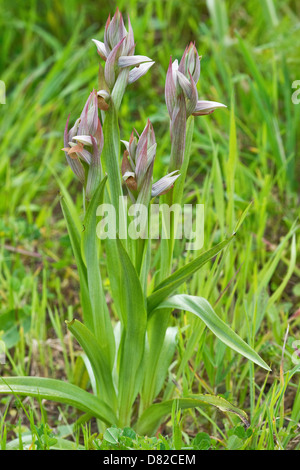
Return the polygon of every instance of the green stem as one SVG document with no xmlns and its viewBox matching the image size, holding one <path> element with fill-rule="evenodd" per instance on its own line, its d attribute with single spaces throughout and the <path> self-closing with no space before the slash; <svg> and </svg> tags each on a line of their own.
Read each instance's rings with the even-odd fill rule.
<svg viewBox="0 0 300 470">
<path fill-rule="evenodd" d="M 142 406 L 144 409 L 151 405 L 155 397 L 155 390 L 157 378 L 156 373 L 158 363 L 164 342 L 170 316 L 172 309 L 163 309 L 159 315 L 155 315 L 149 320 L 147 331 L 148 337 L 149 351 L 146 363 L 146 374 L 143 386 L 142 397 Z M 175 184 L 174 188 L 161 198 L 160 203 L 165 203 L 171 206 L 175 203 L 180 205 L 182 202 L 183 189 L 189 163 L 192 140 L 194 125 L 194 117 L 191 116 L 187 121 L 186 134 L 186 147 L 185 147 L 183 164 L 180 171 L 181 175 Z M 170 214 L 170 239 L 162 239 L 160 248 L 161 252 L 161 260 L 159 282 L 163 281 L 171 272 L 175 240 L 175 230 L 177 226 L 177 217 L 172 211 Z"/>
</svg>

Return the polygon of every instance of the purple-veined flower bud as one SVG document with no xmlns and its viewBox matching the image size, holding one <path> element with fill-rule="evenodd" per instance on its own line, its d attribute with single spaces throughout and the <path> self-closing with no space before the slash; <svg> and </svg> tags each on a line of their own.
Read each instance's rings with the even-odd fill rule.
<svg viewBox="0 0 300 470">
<path fill-rule="evenodd" d="M 183 73 L 187 77 L 191 75 L 196 85 L 200 77 L 200 58 L 194 43 L 190 43 L 190 44 L 186 49 L 183 55 L 178 68 L 179 72 Z"/>
<path fill-rule="evenodd" d="M 176 103 L 176 72 L 177 74 L 176 63 L 176 62 L 178 66 L 178 61 L 173 62 L 172 64 L 172 57 L 170 57 L 169 66 L 167 71 L 165 87 L 165 97 L 167 108 L 169 113 L 170 119 L 172 119 L 173 113 Z"/>
<path fill-rule="evenodd" d="M 93 40 L 97 48 L 98 53 L 101 57 L 106 62 L 104 72 L 105 80 L 108 87 L 111 91 L 115 85 L 117 77 L 122 69 L 128 69 L 128 74 L 124 75 L 124 80 L 128 83 L 132 83 L 145 74 L 154 63 L 151 59 L 145 56 L 134 56 L 135 47 L 133 31 L 131 25 L 129 17 L 128 18 L 128 31 L 126 30 L 122 15 L 117 7 L 116 12 L 112 19 L 108 18 L 105 29 L 104 38 L 104 42 L 94 39 Z M 135 67 L 131 70 L 129 70 L 130 67 Z"/>
<path fill-rule="evenodd" d="M 128 188 L 131 198 L 139 203 L 147 205 L 152 197 L 158 196 L 166 193 L 173 185 L 179 175 L 177 170 L 167 175 L 152 185 L 153 173 L 153 168 L 157 145 L 155 139 L 154 129 L 149 119 L 140 137 L 137 132 L 133 130 L 129 141 L 122 141 L 126 148 L 122 162 L 122 176 Z"/>
<path fill-rule="evenodd" d="M 142 193 L 144 201 L 145 203 L 147 198 L 146 196 L 151 194 L 151 185 L 153 169 L 153 165 L 156 152 L 156 144 L 154 131 L 151 123 L 149 119 L 140 137 L 136 131 L 136 135 L 132 132 L 129 142 L 123 141 L 126 148 L 123 159 L 122 166 L 122 176 L 128 187 L 135 197 Z"/>
<path fill-rule="evenodd" d="M 88 99 L 84 107 L 80 117 L 76 122 L 72 129 L 68 131 L 69 118 L 68 117 L 64 135 L 64 150 L 69 164 L 74 173 L 85 187 L 87 200 L 91 198 L 95 190 L 101 179 L 101 170 L 100 157 L 104 143 L 102 127 L 98 115 L 98 100 L 97 93 L 94 89 Z M 86 164 L 88 165 L 87 174 L 85 170 Z"/>
<path fill-rule="evenodd" d="M 135 171 L 138 189 L 142 186 L 146 174 L 148 170 L 152 165 L 155 157 L 157 144 L 156 144 L 154 131 L 150 120 L 148 120 L 147 124 L 139 138 L 136 148 L 135 157 Z"/>
<path fill-rule="evenodd" d="M 172 121 L 174 111 L 180 100 L 180 97 L 183 93 L 186 103 L 186 119 L 192 114 L 195 115 L 201 115 L 208 114 L 218 108 L 227 106 L 215 102 L 215 106 L 206 107 L 205 103 L 210 103 L 208 102 L 198 100 L 198 94 L 196 86 L 200 76 L 200 58 L 194 44 L 191 43 L 186 49 L 179 64 L 176 59 L 172 64 L 172 59 L 170 58 L 166 79 L 165 90 L 165 97 L 167 106 L 171 121 Z"/>
<path fill-rule="evenodd" d="M 196 116 L 209 114 L 216 109 L 226 106 L 216 102 L 204 101 L 198 100 L 197 82 L 200 76 L 200 59 L 195 44 L 192 43 L 186 48 L 179 65 L 176 59 L 173 63 L 171 57 L 167 71 L 165 87 L 165 99 L 170 118 L 170 128 L 172 148 L 171 150 L 170 169 L 172 171 L 180 168 L 183 162 L 185 145 L 186 121 L 188 117 L 192 115 Z"/>
<path fill-rule="evenodd" d="M 69 132 L 68 128 L 70 116 L 69 114 L 66 124 L 64 134 L 64 148 L 62 149 L 65 153 L 66 159 L 74 174 L 75 174 L 83 185 L 85 181 L 85 172 L 82 164 L 79 158 L 76 153 L 72 155 L 68 153 L 70 149 L 69 143 L 77 132 L 79 123 L 79 118 Z"/>
</svg>

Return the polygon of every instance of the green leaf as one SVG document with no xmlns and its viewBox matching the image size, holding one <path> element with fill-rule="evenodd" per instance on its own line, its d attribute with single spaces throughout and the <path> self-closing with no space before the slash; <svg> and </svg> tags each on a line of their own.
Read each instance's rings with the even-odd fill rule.
<svg viewBox="0 0 300 470">
<path fill-rule="evenodd" d="M 142 435 L 154 433 L 161 420 L 163 417 L 171 414 L 174 401 L 176 401 L 179 409 L 184 409 L 200 407 L 204 404 L 215 406 L 222 411 L 236 414 L 247 426 L 249 426 L 247 414 L 242 410 L 236 407 L 223 398 L 221 397 L 210 395 L 192 395 L 187 397 L 165 401 L 160 403 L 151 405 L 141 416 L 137 423 L 137 433 Z"/>
<path fill-rule="evenodd" d="M 139 386 L 141 378 L 140 373 L 140 368 L 143 357 L 144 351 L 147 317 L 145 306 L 145 302 L 139 278 L 131 261 L 120 240 L 111 240 L 112 243 L 116 243 L 119 255 L 119 263 L 120 271 L 118 276 L 119 288 L 119 301 L 122 308 L 122 328 L 121 341 L 119 349 L 119 381 L 118 388 L 119 392 L 120 416 L 120 421 L 122 426 L 128 424 L 133 402 L 139 390 Z"/>
<path fill-rule="evenodd" d="M 112 379 L 111 369 L 107 360 L 101 351 L 98 341 L 89 329 L 85 327 L 82 323 L 75 319 L 70 322 L 66 322 L 69 329 L 82 347 L 89 360 L 92 367 L 98 388 L 98 393 L 107 403 L 111 403 L 115 407 L 116 405 L 116 395 Z"/>
<path fill-rule="evenodd" d="M 237 232 L 242 224 L 248 213 L 253 203 L 253 201 L 251 201 L 245 209 L 242 214 L 235 227 L 234 232 Z"/>
<path fill-rule="evenodd" d="M 121 429 L 120 429 L 116 427 L 110 427 L 112 428 L 108 428 L 104 433 L 103 438 L 108 442 L 114 445 L 118 444 L 120 436 L 121 436 Z"/>
<path fill-rule="evenodd" d="M 292 240 L 291 247 L 291 258 L 289 263 L 287 272 L 281 283 L 269 299 L 268 302 L 266 309 L 268 311 L 274 303 L 278 301 L 290 279 L 293 274 L 296 264 L 297 258 L 296 237 L 294 233 Z"/>
<path fill-rule="evenodd" d="M 85 450 L 84 446 L 63 438 L 58 437 L 57 436 L 56 441 L 52 446 L 51 444 L 51 450 Z M 7 443 L 6 444 L 6 450 L 20 450 L 20 439 L 19 437 Z M 30 435 L 22 435 L 21 437 L 22 443 L 24 447 L 29 448 L 32 443 L 32 434 L 28 434 Z"/>
<path fill-rule="evenodd" d="M 93 330 L 93 313 L 89 293 L 87 281 L 87 272 L 86 267 L 83 261 L 81 253 L 81 237 L 79 231 L 72 215 L 67 204 L 66 203 L 63 197 L 60 202 L 63 213 L 67 226 L 68 232 L 70 239 L 77 266 L 80 282 L 80 291 L 84 322 L 89 329 Z"/>
<path fill-rule="evenodd" d="M 99 343 L 101 349 L 112 367 L 114 355 L 114 340 L 113 331 L 108 309 L 105 298 L 100 270 L 98 251 L 98 241 L 96 233 L 96 213 L 98 205 L 103 201 L 104 190 L 107 178 L 106 176 L 101 182 L 88 206 L 84 221 L 84 229 L 81 242 L 82 256 L 86 265 L 89 295 L 92 307 L 93 317 L 93 327 L 92 331 Z"/>
<path fill-rule="evenodd" d="M 173 358 L 174 358 L 174 354 L 176 349 L 176 340 L 178 332 L 178 327 L 169 327 L 166 331 L 164 342 L 161 350 L 157 365 L 157 369 L 155 381 L 155 389 L 154 394 L 155 398 L 158 395 L 162 388 L 168 372 L 169 367 Z"/>
<path fill-rule="evenodd" d="M 225 323 L 220 319 L 206 299 L 199 297 L 182 294 L 183 295 L 176 295 L 163 302 L 158 308 L 160 309 L 167 308 L 178 309 L 191 312 L 201 319 L 214 334 L 224 343 L 245 357 L 267 370 L 271 370 L 269 367 L 253 349 L 243 340 Z"/>
<path fill-rule="evenodd" d="M 28 396 L 36 398 L 42 398 L 53 401 L 70 405 L 93 416 L 110 425 L 116 423 L 117 419 L 112 409 L 102 400 L 76 386 L 69 383 L 54 379 L 30 377 L 11 377 L 6 379 L 1 378 L 0 385 L 0 394 L 10 394 L 20 396 Z"/>
<path fill-rule="evenodd" d="M 50 164 L 46 162 L 46 164 L 48 168 L 55 178 L 58 185 L 60 189 L 62 197 L 62 200 L 64 200 L 68 208 L 71 218 L 77 229 L 79 231 L 82 226 L 80 218 L 76 207 L 67 189 L 55 171 L 50 165 Z"/>
<path fill-rule="evenodd" d="M 118 396 L 120 408 L 120 416 L 121 426 L 129 424 L 129 416 L 131 412 L 132 404 L 139 390 L 142 376 L 141 364 L 143 359 L 147 317 L 144 298 L 140 280 L 134 267 L 122 243 L 119 239 L 111 239 L 107 238 L 105 242 L 107 258 L 108 273 L 111 286 L 112 297 L 121 323 L 121 335 L 120 344 L 118 352 L 118 361 L 117 366 L 119 377 L 118 389 L 119 391 Z"/>
<path fill-rule="evenodd" d="M 26 334 L 30 329 L 31 325 L 31 321 L 30 310 L 29 312 L 25 309 L 13 309 L 6 312 L 0 314 L 0 331 L 4 334 L 2 334 L 1 338 L 5 344 L 5 348 L 9 349 L 16 345 L 20 340 L 20 328 L 23 328 L 23 332 Z M 1 355 L 1 349 L 0 352 Z"/>
<path fill-rule="evenodd" d="M 203 432 L 199 432 L 193 440 L 192 444 L 194 445 L 192 446 L 197 448 L 197 450 L 207 450 L 210 448 L 211 444 L 211 440 L 210 436 L 207 433 Z"/>
<path fill-rule="evenodd" d="M 155 353 L 150 352 L 149 344 L 146 349 L 147 353 L 145 355 L 145 367 L 146 371 L 141 396 L 141 405 L 146 407 L 150 405 L 161 390 L 165 382 L 169 367 L 174 356 L 176 345 L 176 339 L 178 331 L 178 327 L 170 327 L 166 329 L 164 340 L 162 346 L 160 347 L 159 342 L 154 342 L 157 336 L 157 330 L 152 331 L 149 327 L 147 331 L 149 341 L 153 339 L 151 343 Z M 166 319 L 167 321 L 170 315 L 166 315 Z M 163 330 L 163 325 L 160 326 Z"/>
<path fill-rule="evenodd" d="M 178 270 L 167 278 L 157 286 L 152 294 L 147 298 L 148 315 L 152 314 L 154 309 L 158 307 L 158 305 L 178 288 L 182 284 L 191 276 L 195 273 L 204 265 L 211 259 L 219 253 L 224 247 L 228 245 L 234 236 L 233 234 L 231 237 L 216 245 L 216 246 L 205 252 Z"/>
</svg>

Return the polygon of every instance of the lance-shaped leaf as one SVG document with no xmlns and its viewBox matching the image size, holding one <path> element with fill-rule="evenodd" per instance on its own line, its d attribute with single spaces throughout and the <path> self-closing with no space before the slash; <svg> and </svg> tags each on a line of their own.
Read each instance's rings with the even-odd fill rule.
<svg viewBox="0 0 300 470">
<path fill-rule="evenodd" d="M 222 320 L 221 320 L 207 300 L 203 298 L 184 294 L 180 294 L 171 297 L 160 304 L 158 308 L 167 308 L 178 309 L 190 312 L 194 314 L 202 320 L 206 325 L 223 343 L 266 370 L 271 370 L 262 358 Z"/>
<path fill-rule="evenodd" d="M 98 205 L 103 201 L 103 195 L 107 177 L 105 177 L 98 187 L 87 209 L 83 224 L 85 228 L 82 234 L 81 246 L 82 256 L 86 266 L 87 274 L 88 287 L 93 314 L 93 326 L 92 331 L 98 341 L 102 351 L 109 363 L 112 364 L 114 356 L 114 337 L 108 309 L 105 298 L 102 281 L 98 257 L 98 241 L 96 237 L 96 213 Z"/>
<path fill-rule="evenodd" d="M 145 362 L 145 369 L 146 371 L 144 379 L 143 389 L 141 395 L 142 404 L 146 406 L 151 404 L 160 392 L 164 384 L 176 348 L 176 339 L 178 332 L 178 327 L 168 327 L 166 331 L 163 342 L 158 355 L 158 350 L 156 347 L 154 354 L 150 352 L 149 344 L 147 344 Z M 147 340 L 151 336 L 151 332 L 148 327 L 147 334 Z M 154 358 L 157 354 L 157 359 L 153 365 Z"/>
<path fill-rule="evenodd" d="M 211 259 L 218 254 L 221 250 L 225 248 L 228 243 L 232 240 L 233 236 L 228 239 L 218 244 L 212 248 L 200 255 L 195 259 L 185 265 L 181 268 L 176 271 L 157 286 L 152 294 L 148 297 L 147 301 L 148 309 L 148 315 L 150 315 L 157 306 L 165 299 L 171 294 L 182 284 L 191 276 L 196 272 L 205 264 Z"/>
<path fill-rule="evenodd" d="M 8 378 L 0 378 L 0 394 L 22 396 L 28 396 L 39 399 L 42 398 L 48 400 L 66 404 L 72 406 L 101 420 L 109 425 L 117 423 L 117 419 L 112 409 L 102 399 L 87 392 L 79 387 L 63 381 L 54 379 L 30 377 L 10 377 Z"/>
<path fill-rule="evenodd" d="M 206 404 L 216 407 L 222 411 L 236 414 L 244 423 L 248 428 L 249 424 L 247 414 L 242 410 L 233 405 L 226 400 L 224 398 L 212 395 L 204 395 L 198 394 L 182 398 L 178 398 L 151 405 L 150 407 L 146 409 L 139 419 L 136 426 L 137 432 L 141 435 L 152 435 L 157 428 L 162 418 L 171 414 L 172 408 L 175 401 L 179 408 L 184 409 L 199 407 L 201 407 Z"/>
<path fill-rule="evenodd" d="M 63 197 L 61 200 L 61 205 L 64 216 L 67 226 L 68 232 L 70 239 L 72 247 L 73 253 L 75 257 L 80 283 L 80 292 L 81 302 L 83 313 L 83 317 L 85 325 L 92 330 L 94 326 L 93 315 L 93 311 L 90 299 L 87 280 L 87 274 L 86 267 L 82 259 L 81 252 L 81 243 L 80 234 L 78 228 L 66 202 Z"/>
<path fill-rule="evenodd" d="M 127 422 L 132 410 L 132 404 L 139 390 L 139 386 L 141 378 L 138 374 L 143 357 L 146 328 L 146 316 L 145 302 L 140 281 L 135 269 L 121 241 L 118 239 L 106 239 L 106 244 L 109 278 L 111 282 L 113 298 L 117 298 L 116 304 L 122 325 L 121 340 L 118 355 L 118 367 L 119 373 L 118 394 L 118 398 L 120 406 L 120 422 Z"/>
<path fill-rule="evenodd" d="M 98 392 L 98 396 L 102 396 L 102 399 L 107 403 L 116 406 L 116 395 L 112 379 L 111 369 L 109 364 L 102 352 L 97 340 L 90 330 L 76 319 L 66 323 L 68 328 L 75 337 L 83 349 L 89 360 L 96 380 Z"/>
</svg>

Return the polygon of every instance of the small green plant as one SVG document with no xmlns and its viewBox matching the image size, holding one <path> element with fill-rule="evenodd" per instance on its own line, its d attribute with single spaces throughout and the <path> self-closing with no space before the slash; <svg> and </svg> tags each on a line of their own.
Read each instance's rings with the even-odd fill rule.
<svg viewBox="0 0 300 470">
<path fill-rule="evenodd" d="M 36 447 L 36 450 L 47 450 L 51 447 L 57 444 L 57 440 L 52 431 L 46 423 L 46 425 L 42 424 L 39 427 L 35 425 L 35 430 L 37 437 L 36 441 L 34 443 Z"/>
<path fill-rule="evenodd" d="M 94 39 L 99 55 L 105 62 L 105 67 L 99 66 L 99 90 L 91 93 L 79 117 L 69 131 L 69 117 L 64 134 L 64 150 L 68 163 L 83 187 L 83 221 L 67 193 L 63 194 L 61 204 L 80 277 L 80 292 L 83 321 L 75 319 L 66 323 L 69 329 L 83 349 L 85 362 L 93 389 L 93 394 L 73 384 L 53 379 L 33 377 L 12 377 L 3 379 L 0 385 L 0 393 L 43 398 L 69 404 L 98 419 L 99 429 L 103 431 L 109 425 L 103 436 L 106 445 L 128 446 L 135 435 L 152 435 L 164 418 L 174 412 L 174 447 L 182 446 L 177 410 L 212 405 L 223 411 L 236 414 L 248 426 L 247 414 L 218 395 L 179 393 L 172 381 L 164 388 L 176 348 L 177 328 L 170 325 L 171 314 L 174 309 L 191 313 L 202 321 L 201 328 L 207 327 L 227 346 L 265 369 L 270 370 L 261 357 L 220 318 L 205 298 L 179 293 L 179 288 L 231 242 L 239 225 L 231 236 L 204 253 L 198 254 L 176 270 L 173 257 L 180 218 L 176 211 L 164 211 L 165 207 L 182 206 L 183 190 L 189 163 L 195 116 L 206 115 L 225 105 L 219 103 L 199 100 L 196 86 L 200 76 L 200 59 L 194 43 L 187 47 L 180 62 L 170 60 L 166 78 L 165 97 L 170 119 L 171 150 L 168 173 L 153 184 L 153 168 L 157 145 L 153 127 L 149 119 L 141 134 L 134 130 L 128 141 L 122 141 L 125 147 L 121 164 L 118 113 L 126 87 L 144 75 L 154 63 L 148 57 L 136 55 L 133 32 L 128 18 L 128 33 L 118 9 L 113 18 L 107 21 L 103 43 Z M 153 221 L 150 209 L 157 197 L 162 214 L 163 237 L 155 242 L 156 260 L 153 267 L 153 251 L 149 233 Z M 97 218 L 103 207 L 117 215 L 113 232 L 107 224 L 106 236 L 101 235 Z M 209 436 L 199 435 L 195 439 L 196 448 L 210 448 Z M 194 343 L 196 334 L 187 345 L 186 362 L 198 345 Z M 110 285 L 104 285 L 100 261 L 105 261 Z M 137 206 L 142 214 L 132 226 L 131 216 L 136 214 Z M 126 237 L 128 224 L 136 236 Z M 113 303 L 108 306 L 107 293 Z M 125 190 L 128 198 L 123 198 Z"/>
</svg>

